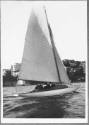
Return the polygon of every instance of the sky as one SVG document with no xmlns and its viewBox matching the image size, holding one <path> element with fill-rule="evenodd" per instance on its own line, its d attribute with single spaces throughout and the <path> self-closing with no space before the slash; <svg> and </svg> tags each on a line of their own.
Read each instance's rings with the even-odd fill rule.
<svg viewBox="0 0 89 125">
<path fill-rule="evenodd" d="M 71 59 L 83 61 L 85 60 L 86 62 L 87 54 L 87 2 L 85 1 L 51 1 L 47 2 L 33 1 L 2 1 L 1 4 L 1 57 L 2 67 L 4 68 L 8 68 L 12 65 L 17 62 L 20 63 L 22 58 L 24 45 L 25 41 L 25 37 L 27 28 L 28 22 L 30 15 L 32 7 L 34 4 L 37 5 L 42 4 L 40 5 L 45 5 L 46 10 L 48 19 L 49 22 L 53 33 L 55 45 L 56 45 L 58 52 L 62 60 L 65 59 Z"/>
</svg>

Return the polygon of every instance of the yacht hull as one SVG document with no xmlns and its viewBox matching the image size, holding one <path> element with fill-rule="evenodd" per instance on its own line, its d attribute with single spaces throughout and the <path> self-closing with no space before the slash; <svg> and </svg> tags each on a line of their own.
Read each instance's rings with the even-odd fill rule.
<svg viewBox="0 0 89 125">
<path fill-rule="evenodd" d="M 67 87 L 69 88 L 59 89 L 46 91 L 36 92 L 32 92 L 26 93 L 18 94 L 18 96 L 27 97 L 41 97 L 54 96 L 58 96 L 59 94 L 59 96 L 69 93 L 71 93 L 77 90 L 79 87 Z"/>
</svg>

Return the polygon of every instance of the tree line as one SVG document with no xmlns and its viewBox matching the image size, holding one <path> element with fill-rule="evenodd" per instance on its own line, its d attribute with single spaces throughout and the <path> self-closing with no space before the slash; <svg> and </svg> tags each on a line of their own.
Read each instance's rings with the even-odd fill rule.
<svg viewBox="0 0 89 125">
<path fill-rule="evenodd" d="M 85 82 L 85 62 L 83 61 L 77 61 L 65 59 L 64 61 L 63 59 L 63 63 L 66 69 L 66 71 L 71 82 Z M 11 69 L 8 69 L 8 71 L 7 69 L 3 75 L 3 86 L 15 86 L 18 79 L 18 75 L 14 76 L 13 75 Z"/>
</svg>

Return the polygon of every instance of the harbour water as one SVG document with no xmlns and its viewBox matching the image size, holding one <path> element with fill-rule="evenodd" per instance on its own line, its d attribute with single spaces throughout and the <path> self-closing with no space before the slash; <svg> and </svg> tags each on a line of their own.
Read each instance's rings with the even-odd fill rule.
<svg viewBox="0 0 89 125">
<path fill-rule="evenodd" d="M 73 82 L 74 86 L 79 86 L 80 84 L 80 88 L 75 92 L 61 96 L 52 97 L 36 98 L 29 98 L 23 97 L 17 96 L 19 97 L 13 97 L 12 95 L 16 93 L 26 93 L 34 88 L 34 86 L 27 86 L 9 87 L 4 87 L 3 90 L 3 117 L 6 118 L 85 118 L 85 84 L 87 83 L 74 83 Z"/>
</svg>

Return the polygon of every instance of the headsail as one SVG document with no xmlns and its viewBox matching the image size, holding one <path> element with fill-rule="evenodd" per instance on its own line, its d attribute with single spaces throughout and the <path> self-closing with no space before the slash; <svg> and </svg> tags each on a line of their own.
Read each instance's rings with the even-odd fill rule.
<svg viewBox="0 0 89 125">
<path fill-rule="evenodd" d="M 55 57 L 55 62 L 57 66 L 57 70 L 59 78 L 60 81 L 64 83 L 70 83 L 70 81 L 67 74 L 63 64 L 58 53 L 54 43 L 52 31 L 50 25 L 48 24 L 50 35 L 51 40 L 53 48 L 53 52 Z"/>
<path fill-rule="evenodd" d="M 48 25 L 47 27 L 47 22 L 45 14 L 45 12 L 42 7 L 41 9 L 40 7 L 40 11 L 38 7 L 38 10 L 32 10 L 32 11 L 28 25 L 27 33 L 26 34 L 24 50 L 22 61 L 21 70 L 20 69 L 19 79 L 28 80 L 42 81 L 55 82 L 59 82 L 59 79 L 56 67 L 53 53 L 52 46 L 49 34 Z"/>
</svg>

